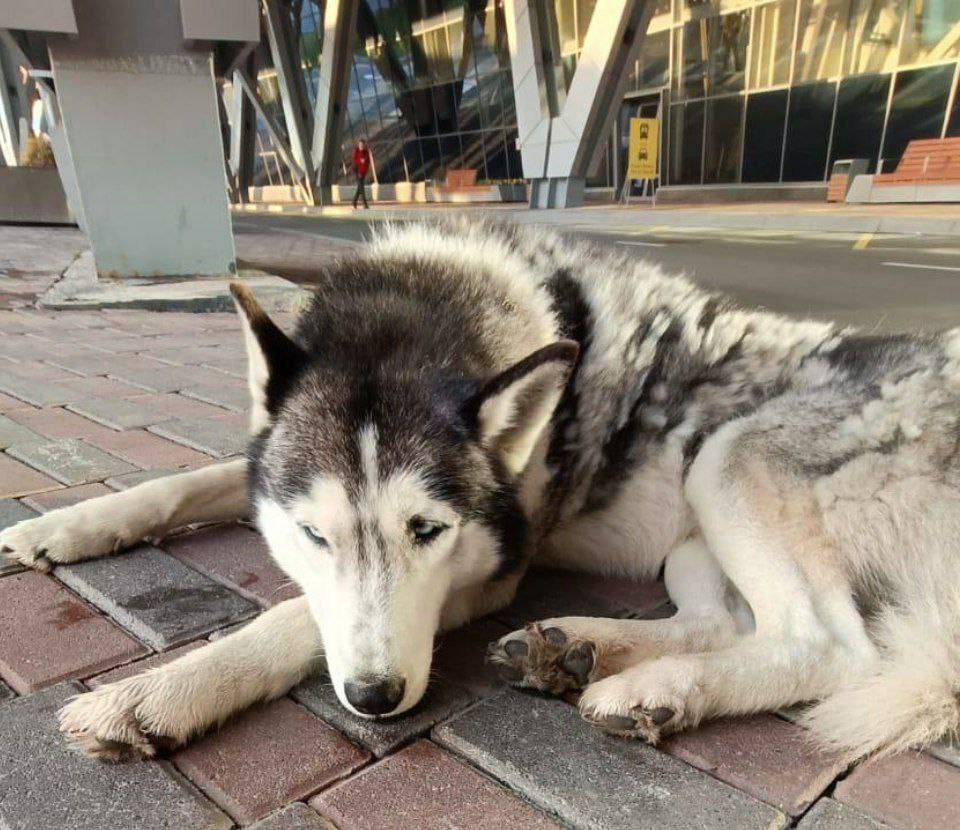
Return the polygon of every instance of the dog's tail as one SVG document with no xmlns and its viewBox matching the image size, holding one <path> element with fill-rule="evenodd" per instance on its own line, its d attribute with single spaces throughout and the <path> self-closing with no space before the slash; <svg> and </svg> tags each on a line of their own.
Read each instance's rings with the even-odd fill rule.
<svg viewBox="0 0 960 830">
<path fill-rule="evenodd" d="M 871 754 L 888 755 L 913 747 L 924 747 L 945 736 L 960 737 L 960 586 L 942 585 L 923 600 L 917 598 L 898 609 L 888 608 L 875 622 L 874 634 L 883 658 L 874 673 L 844 686 L 805 713 L 802 720 L 819 741 L 841 753 L 850 762 Z"/>
</svg>

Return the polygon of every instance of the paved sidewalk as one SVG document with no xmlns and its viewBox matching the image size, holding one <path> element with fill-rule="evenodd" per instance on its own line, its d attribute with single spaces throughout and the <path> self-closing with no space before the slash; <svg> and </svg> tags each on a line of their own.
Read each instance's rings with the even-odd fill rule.
<svg viewBox="0 0 960 830">
<path fill-rule="evenodd" d="M 530 574 L 512 607 L 445 637 L 436 652 L 434 680 L 423 702 L 410 715 L 378 725 L 351 717 L 336 701 L 326 677 L 311 678 L 280 700 L 259 707 L 163 760 L 108 767 L 67 752 L 55 728 L 54 713 L 69 695 L 171 659 L 244 622 L 296 591 L 271 561 L 259 536 L 242 524 L 190 531 L 116 557 L 60 568 L 48 576 L 0 565 L 0 827 L 21 828 L 260 828 L 416 829 L 451 828 L 777 828 L 943 828 L 960 826 L 960 753 L 949 749 L 845 769 L 809 746 L 789 718 L 770 715 L 718 722 L 667 741 L 658 749 L 604 735 L 583 723 L 571 703 L 505 689 L 482 661 L 486 643 L 526 621 L 549 615 L 661 616 L 670 612 L 661 586 L 543 571 Z M 0 253 L 0 278 L 7 309 L 0 311 L 0 527 L 42 512 L 130 486 L 147 478 L 236 456 L 243 451 L 246 396 L 241 335 L 235 315 L 110 311 L 37 312 L 28 301 L 69 262 L 78 238 L 47 231 L 49 258 L 26 270 L 11 248 Z"/>
</svg>

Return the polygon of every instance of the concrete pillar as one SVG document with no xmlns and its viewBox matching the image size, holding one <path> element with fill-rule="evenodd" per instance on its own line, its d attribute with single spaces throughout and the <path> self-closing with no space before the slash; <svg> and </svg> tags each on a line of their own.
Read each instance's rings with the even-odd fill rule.
<svg viewBox="0 0 960 830">
<path fill-rule="evenodd" d="M 554 91 L 558 58 L 551 46 L 556 28 L 554 3 L 543 0 L 504 0 L 524 174 L 531 180 L 531 208 L 573 207 L 583 203 L 586 176 L 590 175 L 600 158 L 611 124 L 616 116 L 629 78 L 629 68 L 641 45 L 653 10 L 654 0 L 610 0 L 598 6 L 591 19 L 574 76 L 564 97 Z"/>
<path fill-rule="evenodd" d="M 75 36 L 47 35 L 50 62 L 65 135 L 72 156 L 83 214 L 98 274 L 111 277 L 227 274 L 236 270 L 210 40 L 258 40 L 260 17 L 254 0 L 74 0 Z M 29 0 L 32 10 L 72 5 L 61 0 Z M 0 8 L 0 26 L 17 28 L 18 20 L 5 20 L 6 6 Z M 31 23 L 33 31 L 66 31 L 41 27 Z"/>
</svg>

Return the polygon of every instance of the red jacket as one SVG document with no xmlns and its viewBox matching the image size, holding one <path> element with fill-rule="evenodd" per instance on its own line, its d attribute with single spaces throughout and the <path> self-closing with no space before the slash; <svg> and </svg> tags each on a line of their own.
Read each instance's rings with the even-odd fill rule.
<svg viewBox="0 0 960 830">
<path fill-rule="evenodd" d="M 370 163 L 370 154 L 367 148 L 361 149 L 358 145 L 354 148 L 352 160 L 353 168 L 358 176 L 365 177 L 369 169 Z"/>
</svg>

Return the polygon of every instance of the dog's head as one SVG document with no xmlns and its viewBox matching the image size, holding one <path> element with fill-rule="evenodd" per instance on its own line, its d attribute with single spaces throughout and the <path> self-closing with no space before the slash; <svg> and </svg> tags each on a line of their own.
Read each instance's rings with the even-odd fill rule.
<svg viewBox="0 0 960 830">
<path fill-rule="evenodd" d="M 369 716 L 399 714 L 417 703 L 427 687 L 434 639 L 443 606 L 461 589 L 504 575 L 521 554 L 528 531 L 520 479 L 562 393 L 578 353 L 576 344 L 565 340 L 542 348 L 504 371 L 481 378 L 387 360 L 371 366 L 341 350 L 337 355 L 308 354 L 267 317 L 246 290 L 237 285 L 233 290 L 244 322 L 252 399 L 251 494 L 257 522 L 279 564 L 303 589 L 319 627 L 330 676 L 341 703 L 356 713 Z"/>
</svg>

